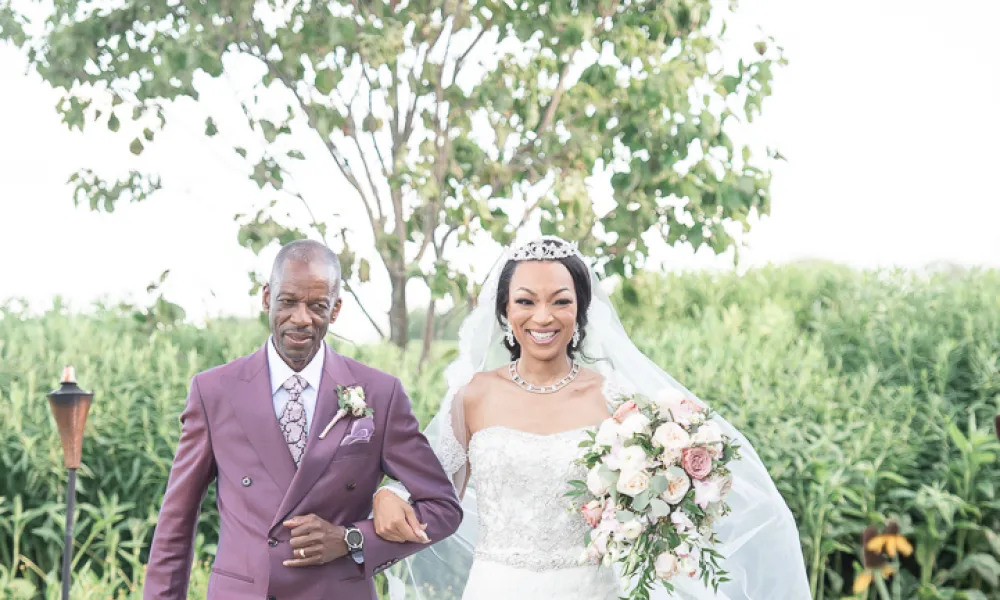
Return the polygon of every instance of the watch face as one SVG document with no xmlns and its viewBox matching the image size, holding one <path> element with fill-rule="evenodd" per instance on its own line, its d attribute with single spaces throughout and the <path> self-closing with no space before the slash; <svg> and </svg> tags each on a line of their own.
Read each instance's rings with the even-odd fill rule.
<svg viewBox="0 0 1000 600">
<path fill-rule="evenodd" d="M 352 547 L 357 547 L 361 545 L 363 541 L 363 536 L 359 529 L 353 529 L 347 532 L 346 539 L 347 544 Z"/>
</svg>

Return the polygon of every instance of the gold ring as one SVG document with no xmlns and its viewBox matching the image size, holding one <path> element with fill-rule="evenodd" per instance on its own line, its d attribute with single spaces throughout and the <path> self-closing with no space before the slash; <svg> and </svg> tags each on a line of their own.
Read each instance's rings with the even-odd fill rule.
<svg viewBox="0 0 1000 600">
<path fill-rule="evenodd" d="M 300 558 L 304 559 L 306 558 L 305 551 L 304 549 L 299 549 L 298 552 Z"/>
</svg>

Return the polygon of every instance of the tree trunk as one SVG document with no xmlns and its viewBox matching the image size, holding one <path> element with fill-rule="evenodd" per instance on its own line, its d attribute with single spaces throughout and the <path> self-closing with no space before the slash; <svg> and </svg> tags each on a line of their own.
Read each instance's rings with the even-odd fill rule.
<svg viewBox="0 0 1000 600">
<path fill-rule="evenodd" d="M 407 281 L 405 271 L 390 269 L 390 277 L 392 292 L 392 300 L 389 314 L 390 322 L 390 339 L 395 345 L 404 350 L 408 341 L 408 316 L 405 289 Z"/>
<path fill-rule="evenodd" d="M 422 373 L 424 365 L 429 357 L 434 336 L 435 330 L 435 312 L 436 298 L 432 297 L 429 303 L 426 314 L 425 322 L 425 326 L 423 334 L 423 346 L 421 355 L 418 366 L 418 373 Z"/>
</svg>

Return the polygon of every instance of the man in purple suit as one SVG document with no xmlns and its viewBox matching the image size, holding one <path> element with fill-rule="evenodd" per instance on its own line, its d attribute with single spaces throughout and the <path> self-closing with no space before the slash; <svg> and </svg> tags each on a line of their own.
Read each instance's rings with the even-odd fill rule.
<svg viewBox="0 0 1000 600">
<path fill-rule="evenodd" d="M 186 599 L 198 511 L 211 481 L 216 481 L 221 524 L 218 547 L 209 582 L 208 598 L 231 600 L 349 600 L 375 598 L 373 575 L 426 546 L 419 543 L 391 543 L 377 537 L 370 515 L 373 496 L 384 474 L 402 482 L 408 489 L 426 541 L 445 539 L 457 529 L 463 515 L 451 484 L 422 433 L 398 379 L 335 353 L 324 342 L 325 334 L 340 312 L 340 273 L 338 257 L 321 243 L 297 240 L 280 249 L 263 296 L 264 309 L 269 312 L 272 336 L 258 352 L 194 376 L 182 419 L 182 432 L 159 516 L 146 573 L 144 600 L 181 600 Z"/>
</svg>

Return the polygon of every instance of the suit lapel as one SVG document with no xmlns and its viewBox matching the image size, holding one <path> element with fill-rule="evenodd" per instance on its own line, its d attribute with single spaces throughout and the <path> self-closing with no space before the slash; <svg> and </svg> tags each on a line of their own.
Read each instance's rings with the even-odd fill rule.
<svg viewBox="0 0 1000 600">
<path fill-rule="evenodd" d="M 272 524 L 272 529 L 284 521 L 312 488 L 328 466 L 347 431 L 352 418 L 348 415 L 341 419 L 322 440 L 319 436 L 339 410 L 338 386 L 348 387 L 355 384 L 355 380 L 348 368 L 345 359 L 333 351 L 327 346 L 323 372 L 318 393 L 316 408 L 307 439 L 306 449 Z"/>
<path fill-rule="evenodd" d="M 235 413 L 246 435 L 269 475 L 282 490 L 288 490 L 295 472 L 295 465 L 280 429 L 274 409 L 269 370 L 267 364 L 266 348 L 262 348 L 248 359 L 248 363 L 239 379 L 235 381 L 235 393 L 228 395 Z"/>
</svg>

